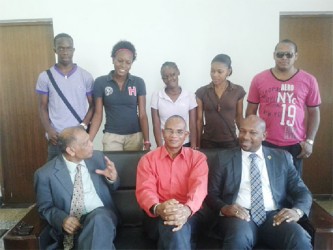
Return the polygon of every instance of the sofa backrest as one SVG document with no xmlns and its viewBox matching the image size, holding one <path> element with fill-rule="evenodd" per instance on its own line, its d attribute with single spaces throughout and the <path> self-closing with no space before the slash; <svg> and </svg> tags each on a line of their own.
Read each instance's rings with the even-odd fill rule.
<svg viewBox="0 0 333 250">
<path fill-rule="evenodd" d="M 143 218 L 143 210 L 139 206 L 136 200 L 135 194 L 136 180 L 136 172 L 139 159 L 148 151 L 105 151 L 104 154 L 115 164 L 118 174 L 120 178 L 120 186 L 118 190 L 113 193 L 113 198 L 116 204 L 122 224 L 125 226 L 138 226 L 142 224 Z M 220 150 L 212 149 L 207 149 L 203 150 L 199 150 L 207 156 L 207 161 L 209 168 L 212 163 L 211 163 L 216 154 Z"/>
<path fill-rule="evenodd" d="M 143 216 L 143 211 L 139 206 L 136 200 L 135 194 L 136 180 L 136 173 L 138 162 L 142 155 L 143 155 L 148 151 L 105 151 L 104 153 L 110 160 L 114 162 L 116 168 L 120 179 L 120 186 L 117 191 L 113 192 L 113 199 L 117 207 L 122 224 L 126 226 L 138 226 L 142 224 Z"/>
</svg>

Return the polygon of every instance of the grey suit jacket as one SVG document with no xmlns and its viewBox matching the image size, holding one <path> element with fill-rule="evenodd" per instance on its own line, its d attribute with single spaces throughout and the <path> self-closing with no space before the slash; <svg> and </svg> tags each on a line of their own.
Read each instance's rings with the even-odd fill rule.
<svg viewBox="0 0 333 250">
<path fill-rule="evenodd" d="M 65 162 L 61 154 L 48 162 L 42 167 L 35 172 L 34 179 L 35 190 L 37 197 L 37 205 L 40 215 L 47 220 L 50 225 L 55 229 L 57 234 L 62 234 L 62 228 L 63 220 L 69 215 L 70 211 L 71 201 L 73 193 L 73 185 Z M 105 169 L 106 167 L 103 153 L 99 151 L 94 151 L 93 156 L 89 159 L 85 160 L 85 162 L 89 172 L 96 191 L 105 207 L 109 208 L 116 212 L 115 206 L 112 199 L 111 194 L 112 191 L 117 189 L 119 185 L 119 178 L 112 184 L 107 181 L 104 176 L 101 176 L 95 173 L 95 169 Z"/>
<path fill-rule="evenodd" d="M 298 174 L 293 164 L 292 157 L 288 152 L 283 150 L 270 148 L 263 146 L 263 151 L 267 168 L 272 193 L 274 201 L 278 209 L 281 209 L 285 207 L 295 207 L 300 209 L 308 216 L 312 202 L 312 197 L 310 192 Z M 209 207 L 218 214 L 223 206 L 232 204 L 235 202 L 240 186 L 242 170 L 242 155 L 240 147 L 239 149 L 227 150 L 222 150 L 218 153 L 216 158 L 213 163 L 209 173 L 209 179 L 208 194 L 206 198 L 206 201 Z M 290 205 L 290 197 L 292 201 Z"/>
</svg>

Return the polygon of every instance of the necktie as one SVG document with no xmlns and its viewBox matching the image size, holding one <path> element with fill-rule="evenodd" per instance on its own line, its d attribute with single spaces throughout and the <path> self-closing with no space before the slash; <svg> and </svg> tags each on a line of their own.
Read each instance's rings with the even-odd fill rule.
<svg viewBox="0 0 333 250">
<path fill-rule="evenodd" d="M 258 158 L 257 154 L 254 154 L 254 153 L 249 156 L 251 160 L 250 168 L 251 190 L 251 211 L 252 219 L 257 226 L 259 226 L 264 222 L 266 218 L 266 214 L 265 210 L 263 197 L 262 186 L 261 175 L 258 166 Z"/>
<path fill-rule="evenodd" d="M 83 215 L 84 209 L 84 196 L 82 179 L 81 168 L 82 165 L 78 164 L 76 168 L 76 173 L 74 181 L 73 197 L 72 198 L 70 212 L 70 216 L 73 216 L 79 219 Z M 75 246 L 73 241 L 74 239 L 73 235 L 65 234 L 64 241 L 64 249 L 67 250 L 71 249 Z"/>
</svg>

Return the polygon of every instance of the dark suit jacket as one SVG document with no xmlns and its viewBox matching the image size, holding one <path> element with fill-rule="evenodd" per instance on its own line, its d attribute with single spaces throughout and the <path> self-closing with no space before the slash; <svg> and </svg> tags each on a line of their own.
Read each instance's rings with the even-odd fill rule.
<svg viewBox="0 0 333 250">
<path fill-rule="evenodd" d="M 285 207 L 295 207 L 300 209 L 308 216 L 312 202 L 312 195 L 299 176 L 293 164 L 292 157 L 287 151 L 265 147 L 263 145 L 263 151 L 267 168 L 272 193 L 274 201 L 278 209 L 281 209 Z M 214 167 L 210 169 L 209 178 L 208 196 L 206 197 L 206 201 L 209 207 L 218 214 L 223 206 L 233 204 L 237 197 L 239 191 L 242 171 L 242 156 L 241 149 L 234 149 L 232 150 L 223 150 L 218 153 L 212 165 Z M 290 197 L 292 201 L 290 205 Z"/>
<path fill-rule="evenodd" d="M 62 234 L 62 228 L 63 220 L 69 215 L 70 211 L 71 201 L 73 193 L 73 185 L 65 162 L 61 154 L 48 162 L 42 167 L 35 172 L 34 179 L 35 190 L 37 197 L 37 204 L 38 210 L 41 216 L 46 219 L 56 232 L 57 235 Z M 89 159 L 85 160 L 86 165 L 97 193 L 99 196 L 105 207 L 109 208 L 116 212 L 114 204 L 111 195 L 112 191 L 118 188 L 119 184 L 119 177 L 112 185 L 107 181 L 104 176 L 101 176 L 95 173 L 95 169 L 105 169 L 106 167 L 103 153 L 99 151 L 94 151 L 93 156 Z"/>
</svg>

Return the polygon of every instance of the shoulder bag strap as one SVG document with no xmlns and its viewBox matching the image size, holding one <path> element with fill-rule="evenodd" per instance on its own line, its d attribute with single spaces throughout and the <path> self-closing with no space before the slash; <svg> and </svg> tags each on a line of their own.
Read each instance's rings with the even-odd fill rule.
<svg viewBox="0 0 333 250">
<path fill-rule="evenodd" d="M 79 116 L 68 101 L 64 95 L 55 81 L 52 74 L 50 70 L 46 70 L 46 71 L 51 82 L 53 86 L 67 107 L 73 115 L 77 120 L 80 124 L 82 122 L 81 118 Z"/>
</svg>

